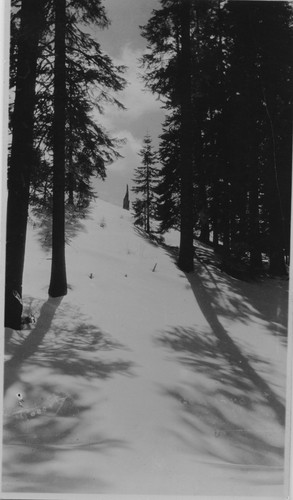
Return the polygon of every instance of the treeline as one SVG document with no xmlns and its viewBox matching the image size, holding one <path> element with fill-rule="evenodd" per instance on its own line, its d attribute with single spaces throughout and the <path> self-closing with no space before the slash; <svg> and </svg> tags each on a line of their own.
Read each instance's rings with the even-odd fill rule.
<svg viewBox="0 0 293 500">
<path fill-rule="evenodd" d="M 22 297 L 22 281 L 24 264 L 27 220 L 29 206 L 39 213 L 49 213 L 52 220 L 52 264 L 49 294 L 53 297 L 65 295 L 67 291 L 65 256 L 65 213 L 68 209 L 73 213 L 87 206 L 93 195 L 90 182 L 93 175 L 104 179 L 106 175 L 105 166 L 119 156 L 117 148 L 120 142 L 112 138 L 97 122 L 97 117 L 105 102 L 124 107 L 115 97 L 115 92 L 124 88 L 123 67 L 116 67 L 91 34 L 97 28 L 104 29 L 110 25 L 101 0 L 12 0 L 11 13 L 10 88 L 14 97 L 10 112 L 11 143 L 9 152 L 6 259 L 5 326 L 21 329 Z"/>
<path fill-rule="evenodd" d="M 193 271 L 193 245 L 195 235 L 221 252 L 225 263 L 236 261 L 245 262 L 253 274 L 262 268 L 264 255 L 269 258 L 269 272 L 273 275 L 285 274 L 290 250 L 290 220 L 292 153 L 292 101 L 293 95 L 292 6 L 289 2 L 274 1 L 161 0 L 159 8 L 153 11 L 150 19 L 142 29 L 142 35 L 147 41 L 149 49 L 142 59 L 145 85 L 163 101 L 166 115 L 159 147 L 159 178 L 153 192 L 157 198 L 156 218 L 160 221 L 160 230 L 164 232 L 172 227 L 180 228 L 181 237 L 178 264 L 185 271 Z"/>
<path fill-rule="evenodd" d="M 226 263 L 234 259 L 247 262 L 253 273 L 262 268 L 264 255 L 268 256 L 270 274 L 277 275 L 285 274 L 290 248 L 293 77 L 292 72 L 292 4 L 281 1 L 161 0 L 141 32 L 149 47 L 141 61 L 146 86 L 162 100 L 166 113 L 158 152 L 153 151 L 150 136 L 146 136 L 141 153 L 142 168 L 135 173 L 135 192 L 144 196 L 137 199 L 135 208 L 139 223 L 151 232 L 151 218 L 157 218 L 162 233 L 173 226 L 180 229 L 179 266 L 185 271 L 193 271 L 194 238 L 198 236 L 221 252 Z M 67 294 L 65 255 L 65 215 L 78 213 L 86 207 L 93 196 L 90 181 L 93 175 L 105 178 L 107 164 L 117 158 L 119 142 L 111 137 L 96 121 L 105 103 L 123 107 L 114 94 L 124 88 L 123 67 L 116 67 L 92 34 L 96 28 L 103 29 L 110 25 L 101 0 L 11 0 L 10 82 L 12 101 L 10 112 L 11 145 L 9 150 L 5 300 L 5 325 L 17 329 L 21 328 L 22 288 L 27 222 L 29 206 L 52 220 L 52 264 L 49 294 L 54 297 Z M 155 163 L 161 165 L 157 173 Z"/>
</svg>

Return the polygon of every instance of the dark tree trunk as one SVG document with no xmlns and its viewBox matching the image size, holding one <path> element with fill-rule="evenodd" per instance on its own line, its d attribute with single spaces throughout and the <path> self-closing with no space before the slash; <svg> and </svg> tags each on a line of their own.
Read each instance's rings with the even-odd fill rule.
<svg viewBox="0 0 293 500">
<path fill-rule="evenodd" d="M 204 221 L 206 222 L 201 222 L 201 229 L 200 236 L 199 238 L 201 242 L 208 244 L 209 242 L 209 233 L 210 233 L 209 229 L 209 225 L 208 221 Z"/>
<path fill-rule="evenodd" d="M 201 194 L 200 193 L 201 204 L 201 208 L 199 212 L 200 224 L 200 236 L 199 238 L 201 242 L 208 244 L 209 242 L 209 217 L 208 212 L 209 214 L 207 199 L 206 191 L 206 187 L 204 183 L 204 176 L 203 172 L 200 172 L 200 186 L 199 186 Z"/>
<path fill-rule="evenodd" d="M 206 177 L 205 172 L 200 156 L 202 152 L 200 133 L 199 129 L 196 139 L 196 145 L 198 146 L 198 150 L 196 156 L 196 162 L 198 173 L 199 202 L 198 212 L 199 216 L 200 224 L 200 234 L 199 238 L 201 242 L 205 243 L 209 243 L 209 211 L 207 197 Z"/>
<path fill-rule="evenodd" d="M 218 220 L 216 216 L 213 220 L 213 241 L 212 241 L 214 249 L 217 250 L 218 250 L 219 244 L 219 237 L 218 224 Z"/>
<path fill-rule="evenodd" d="M 225 187 L 224 185 L 225 191 L 223 201 L 223 253 L 226 260 L 230 256 L 231 244 L 231 206 L 230 187 L 229 183 L 226 178 L 225 183 Z"/>
<path fill-rule="evenodd" d="M 220 217 L 219 196 L 219 182 L 217 178 L 214 180 L 213 191 L 213 195 L 211 208 L 212 218 L 212 234 L 213 232 L 212 240 L 213 246 L 215 250 L 217 250 L 219 246 L 219 227 Z"/>
<path fill-rule="evenodd" d="M 181 110 L 181 134 L 180 138 L 181 154 L 181 205 L 180 212 L 181 218 L 180 243 L 178 265 L 184 272 L 192 272 L 194 268 L 193 257 L 194 257 L 193 244 L 193 230 L 194 226 L 193 215 L 193 163 L 192 159 L 193 143 L 192 111 L 191 90 L 191 45 L 190 34 L 191 12 L 191 0 L 183 0 L 181 10 L 181 28 L 182 42 L 179 67 Z"/>
<path fill-rule="evenodd" d="M 262 259 L 260 245 L 259 217 L 259 210 L 258 187 L 258 179 L 254 177 L 254 182 L 250 190 L 249 195 L 249 214 L 250 222 L 249 226 L 250 232 L 250 267 L 252 271 L 261 270 L 262 266 Z"/>
<path fill-rule="evenodd" d="M 275 199 L 275 203 L 271 203 L 270 208 L 269 218 L 270 236 L 270 242 L 269 255 L 270 263 L 269 272 L 274 276 L 282 276 L 288 274 L 285 263 L 284 246 L 284 239 L 282 223 L 282 218 L 280 214 L 280 208 L 279 203 L 277 199 Z"/>
<path fill-rule="evenodd" d="M 8 171 L 7 231 L 6 236 L 6 278 L 5 301 L 5 326 L 15 329 L 21 329 L 22 299 L 22 285 L 24 264 L 29 197 L 31 171 L 34 157 L 33 146 L 33 135 L 34 117 L 36 72 L 38 52 L 38 44 L 42 21 L 42 13 L 43 5 L 41 0 L 23 0 L 21 10 L 21 22 L 19 36 L 18 57 L 15 99 L 12 123 L 13 128 L 10 163 Z"/>
<path fill-rule="evenodd" d="M 271 123 L 272 128 L 271 151 L 271 158 L 268 160 L 265 179 L 266 193 L 266 202 L 269 215 L 269 258 L 270 262 L 269 271 L 272 275 L 277 276 L 287 275 L 287 271 L 285 263 L 285 243 L 284 220 L 284 215 L 281 196 L 279 180 L 279 173 L 277 169 L 276 152 L 276 147 L 274 137 L 273 125 Z"/>
<path fill-rule="evenodd" d="M 67 180 L 68 204 L 72 206 L 74 205 L 74 198 L 75 182 L 74 178 L 73 155 L 73 146 L 72 127 L 72 123 L 73 107 L 71 103 L 72 99 L 72 87 L 70 84 L 69 91 L 69 111 L 68 115 L 69 127 L 69 134 L 68 157 L 68 171 Z M 70 79 L 71 75 L 69 73 L 68 78 Z"/>
<path fill-rule="evenodd" d="M 53 151 L 54 155 L 53 166 L 53 215 L 52 238 L 52 258 L 51 277 L 49 289 L 49 295 L 52 297 L 59 297 L 67 294 L 66 264 L 65 266 L 65 132 L 66 110 L 66 82 L 65 49 L 66 13 L 66 0 L 54 0 L 55 14 L 55 57 L 54 80 L 54 111 L 53 134 Z"/>
<path fill-rule="evenodd" d="M 147 163 L 146 167 L 147 183 L 147 191 L 146 210 L 146 232 L 149 233 L 150 233 L 150 174 L 149 176 L 150 171 L 150 167 Z"/>
</svg>

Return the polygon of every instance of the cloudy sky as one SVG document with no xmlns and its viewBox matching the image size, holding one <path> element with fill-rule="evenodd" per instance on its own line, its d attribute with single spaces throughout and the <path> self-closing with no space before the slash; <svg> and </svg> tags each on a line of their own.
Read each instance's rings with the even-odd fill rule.
<svg viewBox="0 0 293 500">
<path fill-rule="evenodd" d="M 160 103 L 151 93 L 146 90 L 139 76 L 140 70 L 138 66 L 138 60 L 146 49 L 146 42 L 140 35 L 139 27 L 147 22 L 151 14 L 152 9 L 158 7 L 158 0 L 103 0 L 108 16 L 111 21 L 111 26 L 105 31 L 97 31 L 96 36 L 102 48 L 113 60 L 115 64 L 122 64 L 128 67 L 125 77 L 128 83 L 124 91 L 116 95 L 128 110 L 120 111 L 113 106 L 105 108 L 105 113 L 99 119 L 114 136 L 126 139 L 126 144 L 119 150 L 123 157 L 107 168 L 107 181 L 95 181 L 95 188 L 101 198 L 114 204 L 121 205 L 125 192 L 127 183 L 131 188 L 134 169 L 140 162 L 137 152 L 141 149 L 144 135 L 149 132 L 156 144 L 164 116 Z M 131 201 L 134 199 L 130 192 Z"/>
</svg>

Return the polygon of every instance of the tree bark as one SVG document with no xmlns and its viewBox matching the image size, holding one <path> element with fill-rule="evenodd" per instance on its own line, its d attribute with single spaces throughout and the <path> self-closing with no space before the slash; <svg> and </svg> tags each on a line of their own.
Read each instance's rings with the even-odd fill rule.
<svg viewBox="0 0 293 500">
<path fill-rule="evenodd" d="M 275 193 L 269 207 L 269 219 L 270 235 L 269 256 L 270 264 L 269 268 L 269 272 L 274 276 L 282 276 L 288 274 L 285 263 L 284 244 L 283 223 L 282 216 L 280 213 L 280 209 L 278 197 L 276 193 Z"/>
<path fill-rule="evenodd" d="M 146 185 L 147 189 L 146 210 L 146 231 L 149 235 L 150 231 L 150 174 L 150 166 L 148 162 L 146 165 L 146 172 L 147 180 L 146 178 L 147 183 Z"/>
<path fill-rule="evenodd" d="M 6 235 L 6 277 L 5 300 L 5 326 L 15 329 L 21 329 L 22 299 L 22 288 L 25 252 L 30 183 L 32 166 L 34 158 L 33 141 L 36 73 L 38 52 L 38 43 L 41 31 L 43 2 L 39 0 L 23 0 L 21 8 L 21 21 L 19 35 L 17 71 L 14 110 L 12 120 L 12 138 L 10 164 L 8 170 L 7 230 Z"/>
<path fill-rule="evenodd" d="M 181 201 L 180 214 L 181 218 L 180 239 L 178 266 L 185 272 L 192 272 L 194 268 L 193 257 L 194 257 L 193 244 L 193 230 L 194 226 L 193 215 L 193 160 L 192 156 L 193 146 L 193 129 L 191 89 L 191 44 L 190 35 L 191 13 L 191 0 L 183 0 L 181 10 L 181 50 L 179 67 L 181 111 L 181 135 L 180 139 L 181 151 Z"/>
<path fill-rule="evenodd" d="M 65 134 L 66 112 L 66 71 L 65 58 L 66 54 L 65 43 L 66 21 L 66 0 L 54 0 L 55 14 L 55 56 L 54 79 L 54 110 L 53 133 L 53 214 L 52 237 L 52 257 L 51 276 L 49 290 L 50 297 L 60 297 L 67 294 L 67 285 L 65 255 Z"/>
<path fill-rule="evenodd" d="M 250 267 L 252 271 L 261 270 L 262 266 L 262 259 L 260 245 L 259 215 L 259 208 L 258 185 L 258 181 L 256 174 L 253 179 L 253 183 L 250 189 L 249 194 L 249 216 L 250 222 L 249 226 L 250 234 Z M 256 170 L 256 167 L 253 168 Z"/>
</svg>

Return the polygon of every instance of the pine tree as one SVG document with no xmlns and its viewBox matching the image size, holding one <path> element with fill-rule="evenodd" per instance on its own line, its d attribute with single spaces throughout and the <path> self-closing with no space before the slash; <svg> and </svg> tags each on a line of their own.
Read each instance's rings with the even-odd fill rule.
<svg viewBox="0 0 293 500">
<path fill-rule="evenodd" d="M 188 272 L 193 270 L 193 232 L 194 224 L 193 209 L 193 178 L 194 124 L 192 114 L 191 87 L 191 66 L 192 62 L 191 43 L 191 22 L 192 0 L 177 1 L 173 0 L 161 0 L 162 8 L 154 11 L 152 17 L 142 31 L 142 35 L 147 39 L 152 50 L 143 57 L 143 62 L 146 72 L 145 81 L 147 86 L 165 99 L 166 107 L 173 110 L 177 108 L 180 112 L 180 130 L 179 134 L 180 148 L 180 243 L 178 264 L 181 269 Z"/>
<path fill-rule="evenodd" d="M 54 0 L 55 14 L 55 55 L 54 78 L 54 111 L 53 134 L 53 208 L 52 231 L 52 256 L 51 275 L 49 289 L 49 295 L 52 297 L 60 297 L 67 294 L 67 286 L 65 256 L 65 140 L 66 112 L 66 66 L 65 62 L 66 52 L 65 38 L 66 28 L 66 0 Z"/>
<path fill-rule="evenodd" d="M 6 249 L 6 279 L 5 302 L 5 325 L 10 328 L 21 329 L 22 299 L 22 285 L 24 264 L 29 195 L 32 165 L 34 162 L 33 141 L 35 97 L 37 59 L 38 55 L 38 45 L 44 21 L 44 0 L 22 0 L 20 14 L 20 25 L 17 43 L 17 61 L 15 65 L 15 100 L 12 118 L 12 139 L 10 159 L 8 171 L 8 187 Z"/>
<path fill-rule="evenodd" d="M 289 158 L 291 151 L 292 105 L 292 29 L 290 22 L 292 15 L 292 8 L 284 2 L 272 2 L 264 4 L 260 2 L 240 2 L 229 6 L 231 29 L 230 67 L 229 71 L 230 88 L 231 128 L 233 136 L 230 142 L 233 146 L 233 169 L 238 166 L 239 172 L 234 177 L 239 185 L 244 186 L 247 195 L 246 214 L 243 218 L 245 228 L 243 234 L 249 248 L 251 269 L 261 267 L 261 251 L 268 251 L 270 258 L 270 273 L 275 274 L 285 274 L 284 250 L 289 247 L 288 229 L 290 217 L 289 191 L 284 184 L 291 185 L 291 170 Z M 230 220 L 236 220 L 233 216 L 238 209 L 241 196 L 236 195 Z M 237 194 L 237 185 L 234 180 L 232 187 L 233 192 Z M 263 244 L 266 238 L 269 245 Z"/>
<path fill-rule="evenodd" d="M 112 94 L 125 86 L 125 81 L 121 76 L 125 68 L 113 64 L 110 58 L 102 52 L 99 43 L 83 29 L 86 24 L 93 23 L 102 29 L 107 27 L 109 23 L 106 17 L 101 2 L 96 2 L 94 7 L 86 2 L 70 2 L 66 1 L 66 29 L 65 33 L 66 53 L 65 63 L 66 67 L 66 112 L 65 199 L 70 205 L 78 210 L 93 198 L 93 193 L 91 187 L 91 177 L 96 176 L 105 179 L 106 175 L 106 166 L 119 156 L 118 149 L 122 141 L 110 137 L 108 132 L 98 124 L 97 115 L 103 112 L 103 102 L 112 103 L 123 110 L 123 106 Z M 52 69 L 54 65 L 54 41 L 51 35 L 53 28 L 53 10 L 48 19 L 48 23 L 52 28 L 43 41 L 43 50 L 42 57 L 39 61 L 38 74 L 38 88 L 36 113 L 38 126 L 36 133 L 35 143 L 40 153 L 40 161 L 45 162 L 51 169 L 51 162 L 47 159 L 52 157 L 53 137 L 51 132 L 53 120 L 53 84 Z M 41 182 L 37 174 L 34 180 L 37 188 L 35 201 L 42 203 Z M 52 182 L 48 182 L 50 175 L 50 170 L 43 184 L 49 201 L 52 196 Z M 41 168 L 39 163 L 35 168 Z"/>
<path fill-rule="evenodd" d="M 93 142 L 95 135 L 99 142 L 98 156 L 95 160 L 96 169 L 101 176 L 105 177 L 103 156 L 107 155 L 107 149 L 110 150 L 109 159 L 113 150 L 112 141 L 97 127 L 89 116 L 90 106 L 88 99 L 82 108 L 79 103 L 84 101 L 82 94 L 89 91 L 93 81 L 97 89 L 105 83 L 105 78 L 114 73 L 114 68 L 109 58 L 101 54 L 98 44 L 94 43 L 87 34 L 81 32 L 75 24 L 79 20 L 86 23 L 95 20 L 103 27 L 107 25 L 107 19 L 99 1 L 93 6 L 85 2 L 76 0 L 70 4 L 66 4 L 66 0 L 55 0 L 56 25 L 55 36 L 54 108 L 53 135 L 54 166 L 53 187 L 53 214 L 52 267 L 49 294 L 56 297 L 66 294 L 65 247 L 65 205 L 66 169 L 68 173 L 69 202 L 73 203 L 73 192 L 76 185 L 85 193 L 90 194 L 89 178 L 94 172 L 90 158 L 95 150 Z M 88 131 L 83 142 L 76 137 L 78 149 L 75 155 L 73 149 L 74 139 L 73 135 L 77 129 L 75 115 L 76 109 L 85 115 L 81 125 Z M 112 82 L 107 81 L 107 88 L 121 89 L 124 83 L 117 74 Z M 103 100 L 111 100 L 103 86 L 98 97 L 99 107 Z M 83 179 L 76 183 L 78 175 L 78 168 Z M 66 125 L 69 121 L 69 131 L 66 137 Z M 72 41 L 70 45 L 65 44 L 68 39 Z M 71 29 L 76 26 L 76 33 Z M 116 100 L 112 98 L 115 103 L 120 104 Z M 80 137 L 85 136 L 80 131 Z M 66 138 L 68 146 L 66 151 Z"/>
<path fill-rule="evenodd" d="M 195 232 L 204 241 L 209 241 L 210 217 L 215 247 L 222 250 L 225 260 L 237 259 L 248 264 L 253 272 L 261 267 L 262 251 L 270 254 L 270 272 L 274 274 L 285 272 L 284 252 L 288 254 L 289 244 L 291 177 L 292 82 L 292 6 L 284 2 L 237 2 L 160 0 L 161 8 L 153 11 L 152 16 L 141 32 L 149 44 L 150 51 L 143 57 L 146 85 L 160 97 L 168 113 L 159 149 L 167 156 L 161 159 L 162 166 L 158 190 L 158 213 L 161 220 L 161 228 L 168 228 L 178 220 L 178 207 L 183 208 L 185 197 L 180 193 L 178 205 L 178 175 L 181 179 L 180 164 L 188 165 L 187 156 L 193 161 L 192 187 L 193 201 L 189 203 L 189 218 L 193 217 Z M 182 15 L 190 4 L 189 33 L 183 35 Z M 186 40 L 189 56 L 182 73 L 180 63 Z M 192 146 L 184 161 L 182 157 L 189 133 L 192 134 Z M 184 135 L 182 109 L 188 109 Z M 178 126 L 177 132 L 167 121 L 176 118 Z M 191 79 L 191 93 L 188 85 L 182 85 L 184 76 Z M 188 97 L 190 106 L 185 105 Z"/>
<path fill-rule="evenodd" d="M 60 3 L 52 0 L 24 0 L 12 3 L 11 82 L 12 89 L 16 87 L 15 102 L 11 107 L 10 127 L 12 132 L 12 142 L 8 186 L 7 247 L 6 295 L 5 308 L 6 323 L 15 327 L 20 328 L 23 265 L 28 203 L 37 203 L 38 211 L 41 206 L 47 211 L 51 211 L 53 191 L 52 159 L 57 140 L 56 127 L 61 126 L 61 121 L 54 119 L 54 72 L 55 56 L 54 51 L 55 23 L 54 19 L 55 7 L 60 9 Z M 111 90 L 121 90 L 126 82 L 121 76 L 124 68 L 114 66 L 109 57 L 102 53 L 99 45 L 86 33 L 81 31 L 81 25 L 94 23 L 103 28 L 109 25 L 103 6 L 100 1 L 93 3 L 80 0 L 65 1 L 66 24 L 63 28 L 65 39 L 65 109 L 65 201 L 76 203 L 76 208 L 84 207 L 93 195 L 90 186 L 91 175 L 98 175 L 105 179 L 105 166 L 118 156 L 117 148 L 120 142 L 111 138 L 103 128 L 97 124 L 94 109 L 101 111 L 103 102 L 111 102 L 116 105 L 123 107 L 111 94 Z M 54 217 L 58 225 L 63 218 L 61 204 Z M 60 164 L 62 136 L 58 134 L 59 163 Z M 59 200 L 64 199 L 62 182 L 56 182 L 60 189 Z M 57 294 L 52 288 L 49 293 Z M 63 285 L 60 293 L 65 293 Z"/>
<path fill-rule="evenodd" d="M 180 234 L 180 241 L 178 262 L 178 266 L 184 271 L 188 272 L 193 271 L 193 231 L 194 227 L 193 212 L 193 124 L 191 94 L 191 37 L 190 33 L 191 27 L 191 0 L 185 0 L 182 4 L 180 15 L 181 41 L 181 49 L 179 63 L 178 67 L 179 71 L 179 85 L 181 118 L 180 141 L 181 153 L 180 170 L 181 188 L 180 211 L 181 215 Z"/>
<path fill-rule="evenodd" d="M 136 224 L 142 226 L 147 233 L 150 233 L 151 229 L 151 220 L 155 215 L 156 210 L 155 195 L 155 189 L 157 178 L 157 170 L 154 165 L 156 164 L 156 152 L 155 152 L 152 144 L 152 140 L 149 134 L 146 134 L 143 141 L 143 146 L 139 153 L 142 160 L 140 165 L 135 170 L 135 175 L 133 181 L 135 185 L 132 189 L 133 192 L 142 196 L 140 198 L 135 200 L 133 204 L 134 214 Z"/>
<path fill-rule="evenodd" d="M 157 200 L 157 217 L 160 222 L 160 232 L 165 232 L 172 228 L 180 229 L 180 174 L 179 170 L 180 160 L 180 153 L 179 132 L 180 126 L 178 122 L 178 115 L 175 111 L 173 115 L 167 116 L 163 126 L 163 133 L 159 136 L 160 140 L 158 155 L 160 166 L 158 173 L 158 183 L 156 188 Z"/>
</svg>

